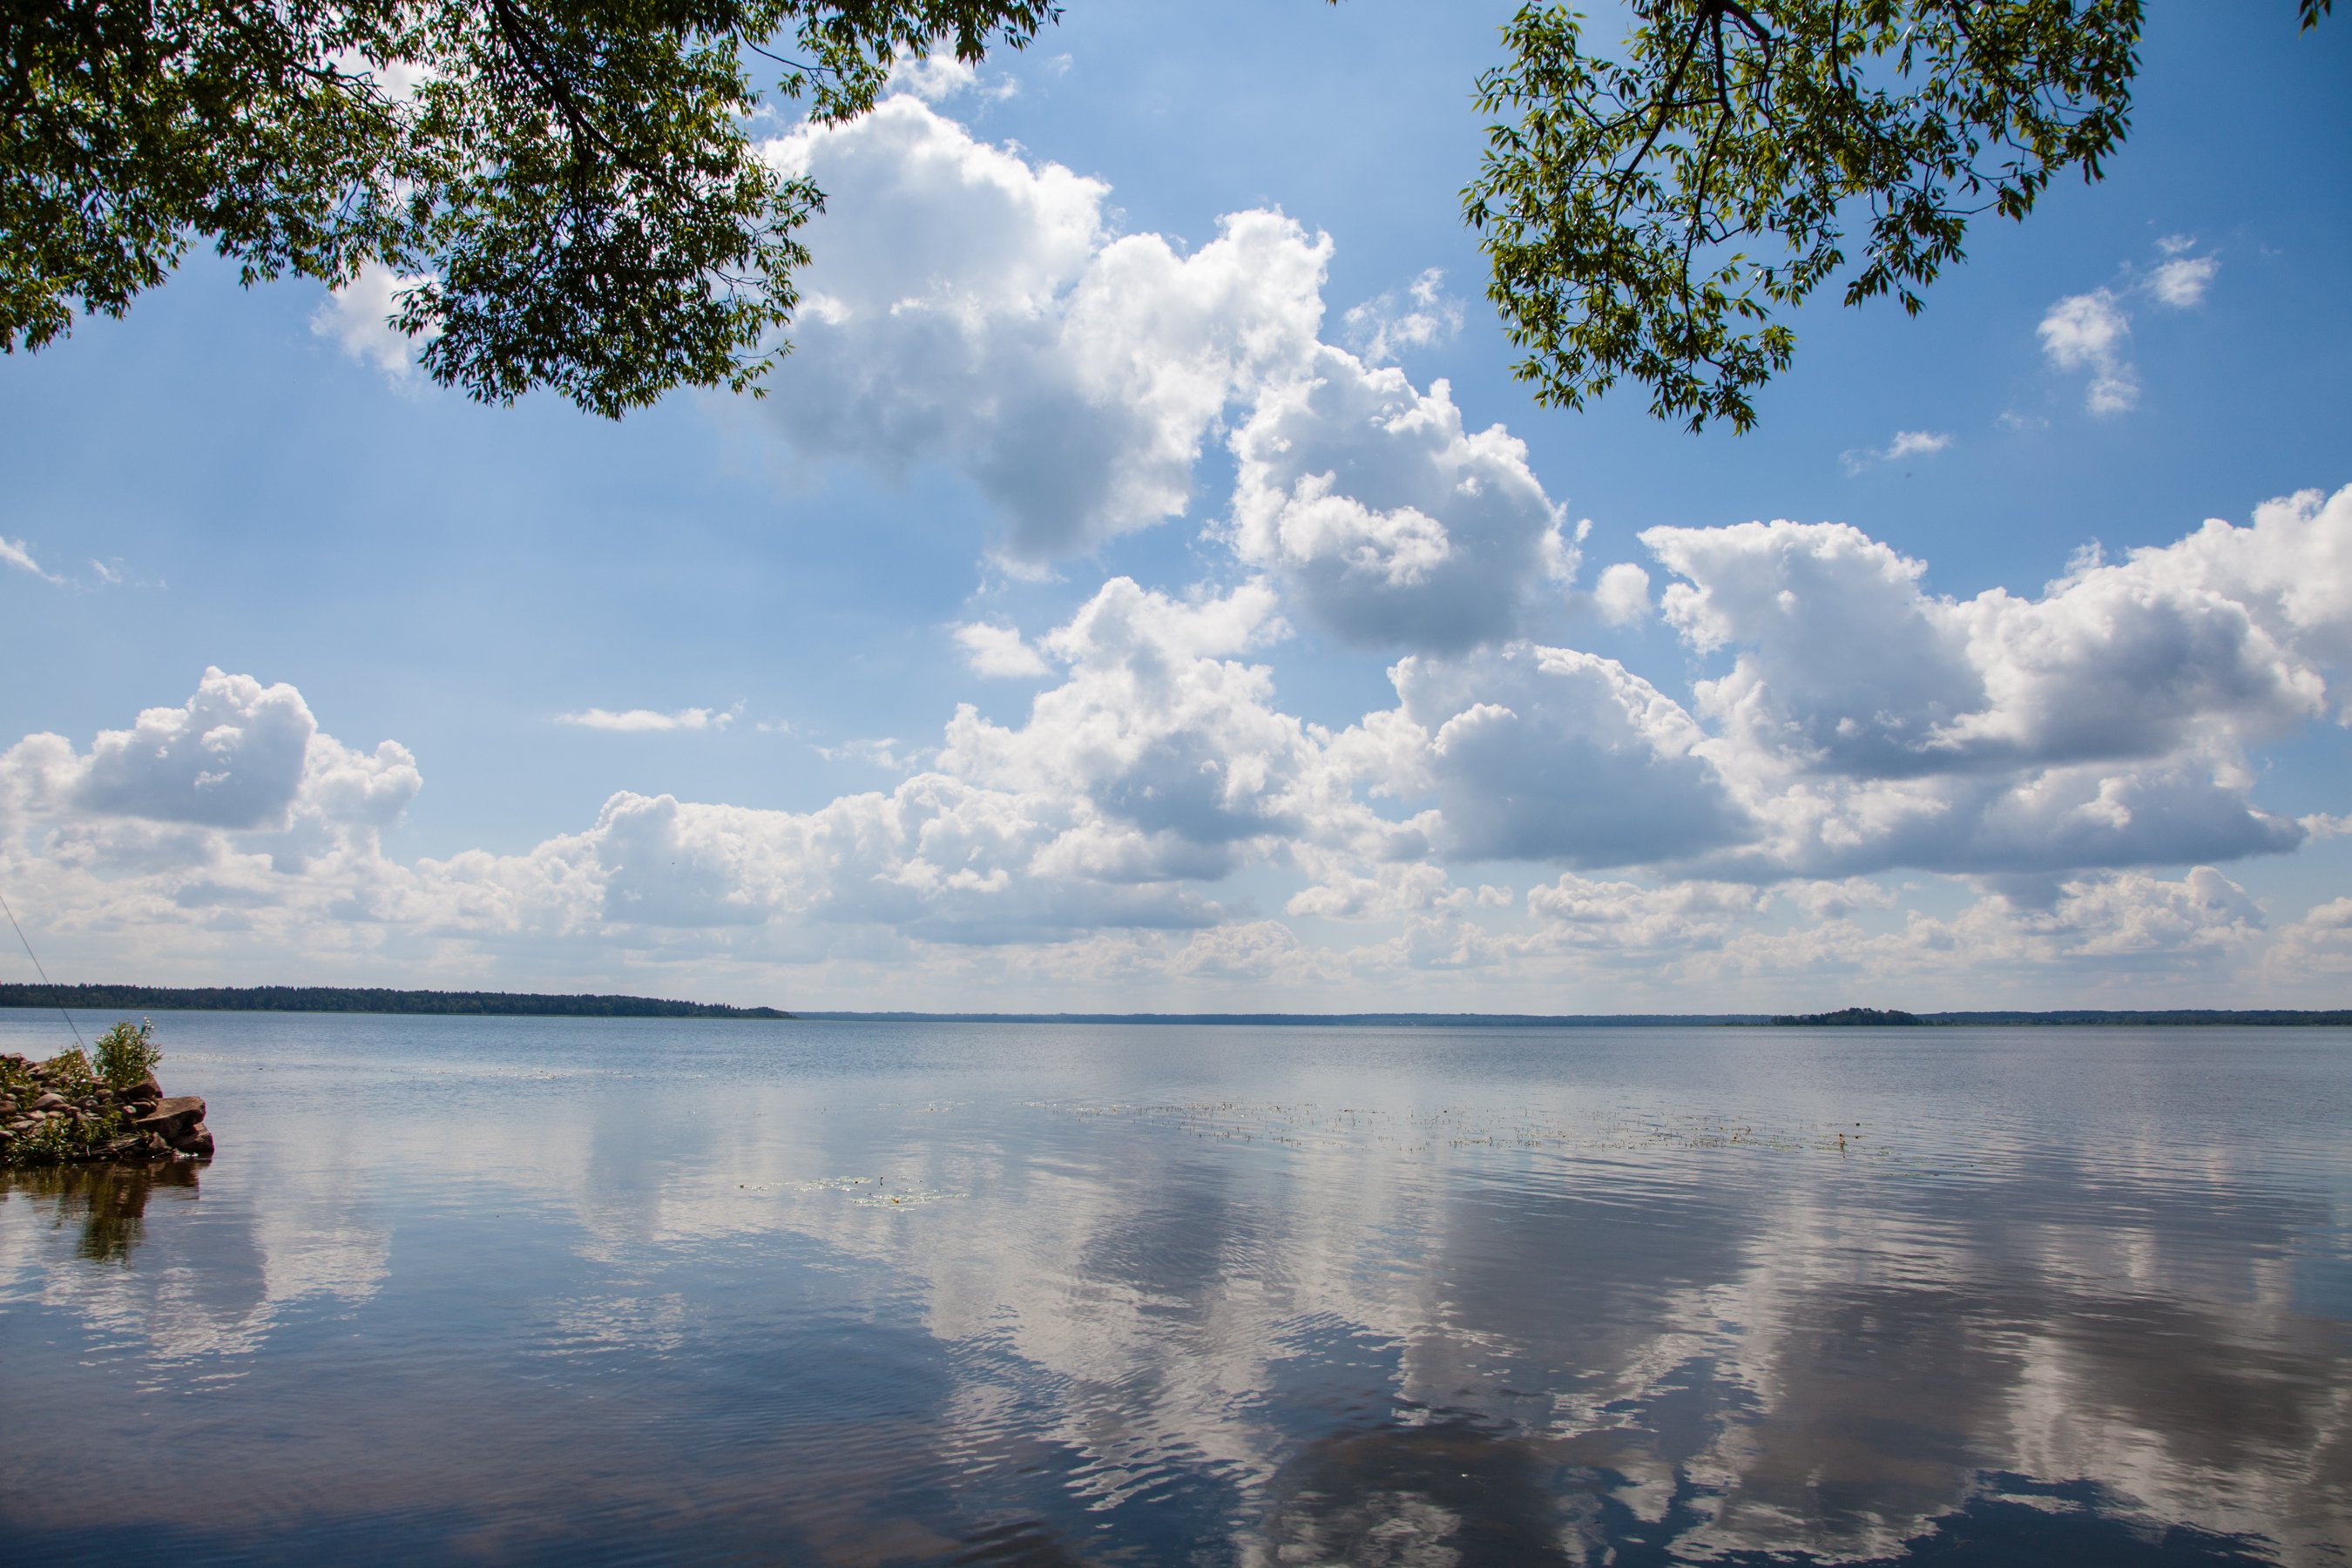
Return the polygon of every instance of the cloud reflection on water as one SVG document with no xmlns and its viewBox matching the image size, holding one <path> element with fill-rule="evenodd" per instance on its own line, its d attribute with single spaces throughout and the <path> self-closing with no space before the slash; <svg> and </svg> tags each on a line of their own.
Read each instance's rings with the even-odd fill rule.
<svg viewBox="0 0 2352 1568">
<path fill-rule="evenodd" d="M 816 1200 L 779 1222 L 925 1286 L 926 1322 L 949 1345 L 986 1342 L 1057 1388 L 1054 1439 L 1082 1457 L 1088 1503 L 1107 1507 L 1161 1481 L 1170 1464 L 1213 1470 L 1237 1491 L 1241 1519 L 1265 1518 L 1299 1461 L 1297 1420 L 1264 1395 L 1301 1379 L 1286 1363 L 1345 1361 L 1330 1346 L 1380 1347 L 1320 1395 L 1363 1428 L 1321 1440 L 1376 1447 L 1378 1432 L 1507 1432 L 1538 1469 L 1601 1478 L 1551 1501 L 1558 1541 L 1599 1562 L 1612 1512 L 1696 1558 L 1750 1552 L 1858 1561 L 1895 1556 L 1943 1520 L 1983 1521 L 2019 1508 L 2107 1513 L 2139 1530 L 2182 1522 L 2221 1536 L 2270 1537 L 2294 1559 L 2344 1541 L 2352 1501 L 2342 1325 L 2299 1311 L 2284 1265 L 2297 1232 L 2329 1226 L 2326 1206 L 2221 1171 L 2123 1171 L 2044 1155 L 1955 1184 L 1854 1168 L 1802 1147 L 1755 1153 L 1681 1146 L 1502 1164 L 1451 1151 L 1442 1175 L 1346 1144 L 1203 1160 L 1181 1124 L 1132 1125 L 1092 1173 L 1004 1198 L 1002 1180 L 976 1180 L 985 1212 L 883 1230 Z M 2003 1475 L 2094 1485 L 2063 1503 L 2023 1501 L 1987 1480 Z M 1288 1562 L 1278 1528 L 1247 1554 Z M 1389 1521 L 1402 1537 L 1426 1534 L 1411 1525 L 1419 1497 Z"/>
<path fill-rule="evenodd" d="M 1222 1100 L 1031 1093 L 1038 1082 L 915 1100 L 891 1079 L 609 1058 L 608 1069 L 542 1075 L 360 1061 L 219 1096 L 226 1157 L 194 1184 L 155 1189 L 134 1233 L 130 1201 L 16 1183 L 0 1214 L 0 1390 L 193 1436 L 148 1500 L 194 1505 L 225 1534 L 178 1542 L 196 1561 L 299 1539 L 314 1551 L 369 1531 L 422 1554 L 767 1554 L 812 1561 L 1381 1563 L 1904 1560 L 1932 1549 L 2119 1562 L 2329 1561 L 2352 1534 L 2352 1375 L 2342 1300 L 2313 1299 L 2312 1250 L 2343 1250 L 2341 1148 L 2324 1137 L 2254 1149 L 2182 1110 L 2118 1120 L 2095 1080 L 2040 1123 L 1948 1094 L 1901 1121 L 1862 1087 L 1633 1084 L 1428 1071 L 1356 1075 L 1346 1099 L 1295 1064 L 1220 1065 L 1262 1094 Z M 73 1514 L 34 1506 L 26 1438 L 1 1436 L 0 1521 L 77 1541 Z M 365 1148 L 323 1155 L 352 1094 L 381 1112 Z M 88 1338 L 61 1360 L 35 1342 L 32 1310 Z M 116 1379 L 180 1397 L 153 1408 Z"/>
</svg>

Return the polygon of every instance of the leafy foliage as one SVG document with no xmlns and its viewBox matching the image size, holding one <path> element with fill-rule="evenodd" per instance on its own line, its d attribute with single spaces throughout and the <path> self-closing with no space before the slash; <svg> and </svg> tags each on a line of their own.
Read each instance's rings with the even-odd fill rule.
<svg viewBox="0 0 2352 1568">
<path fill-rule="evenodd" d="M 42 1068 L 48 1087 L 60 1094 L 69 1098 L 95 1087 L 98 1081 L 89 1058 L 79 1046 L 60 1052 L 44 1063 Z"/>
<path fill-rule="evenodd" d="M 110 1088 L 124 1089 L 146 1079 L 162 1059 L 163 1052 L 152 1044 L 152 1023 L 146 1020 L 136 1026 L 121 1020 L 99 1037 L 93 1047 L 97 1077 Z"/>
<path fill-rule="evenodd" d="M 0 18 L 0 347 L 37 349 L 68 332 L 77 310 L 121 316 L 136 295 L 163 282 L 197 237 L 238 263 L 246 284 L 293 273 L 343 286 L 373 263 L 401 277 L 396 325 L 419 341 L 429 375 L 489 403 L 550 385 L 592 411 L 614 417 L 680 384 L 751 388 L 781 349 L 762 350 L 796 304 L 791 272 L 808 258 L 793 233 L 822 205 L 822 192 L 765 162 L 750 132 L 761 99 L 749 63 L 764 58 L 782 69 L 777 90 L 834 121 L 870 108 L 900 51 L 947 47 L 970 62 L 998 44 L 1019 47 L 1058 14 L 1051 0 L 24 0 Z"/>
<path fill-rule="evenodd" d="M 681 384 L 758 392 L 797 302 L 792 274 L 809 258 L 797 235 L 824 199 L 814 184 L 766 163 L 751 132 L 765 105 L 754 62 L 778 71 L 773 90 L 830 122 L 869 109 L 904 53 L 947 47 L 966 62 L 1027 43 L 1060 15 L 1055 0 L 14 0 L 0 15 L 0 352 L 39 348 L 68 333 L 78 313 L 121 315 L 202 239 L 236 262 L 247 285 L 290 273 L 344 286 L 373 264 L 396 276 L 395 319 L 434 380 L 497 404 L 545 385 L 614 418 Z M 1650 384 L 1659 416 L 1753 424 L 1752 393 L 1790 363 L 1796 337 L 1779 318 L 1848 268 L 1848 227 L 1864 231 L 1845 302 L 1892 293 L 1911 312 L 1982 212 L 2022 219 L 2060 174 L 2094 178 L 2126 132 L 2143 0 L 1630 0 L 1635 25 L 1623 64 L 1587 55 L 1575 11 L 1531 0 L 1503 30 L 1511 59 L 1478 82 L 1490 150 L 1464 203 L 1493 264 L 1490 288 L 1539 401 L 1576 407 L 1628 374 Z M 2301 27 L 2315 28 L 2333 0 L 2296 0 Z"/>
<path fill-rule="evenodd" d="M 1912 313 L 1944 265 L 1960 258 L 1969 219 L 1987 210 L 2021 220 L 2055 176 L 2074 168 L 2092 180 L 2126 132 L 2143 7 L 2136 0 L 1633 0 L 1636 27 L 1622 65 L 1586 55 L 1578 15 L 1557 4 L 1528 4 L 1504 29 L 1512 61 L 1480 79 L 1480 110 L 1496 115 L 1482 172 L 1464 200 L 1493 265 L 1490 289 L 1540 401 L 1576 407 L 1627 374 L 1650 384 L 1657 416 L 1753 424 L 1752 392 L 1790 363 L 1796 337 L 1777 317 L 1847 267 L 1847 226 L 1866 230 L 1860 264 L 1843 289 L 1847 304 L 1892 292 Z"/>
<path fill-rule="evenodd" d="M 43 1121 L 6 1148 L 7 1163 L 26 1166 L 39 1166 L 86 1159 L 121 1134 L 127 1122 L 119 1111 L 109 1110 L 85 1118 L 58 1116 Z"/>
</svg>

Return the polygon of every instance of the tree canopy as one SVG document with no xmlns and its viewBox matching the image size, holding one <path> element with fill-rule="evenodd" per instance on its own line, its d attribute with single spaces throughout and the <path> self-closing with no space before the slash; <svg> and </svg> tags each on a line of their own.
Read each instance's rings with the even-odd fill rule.
<svg viewBox="0 0 2352 1568">
<path fill-rule="evenodd" d="M 121 314 L 201 240 L 236 263 L 247 284 L 292 273 L 342 287 L 373 264 L 397 275 L 396 318 L 433 380 L 499 404 L 541 386 L 612 417 L 683 384 L 757 391 L 793 310 L 803 228 L 824 193 L 764 162 L 751 132 L 770 69 L 778 93 L 834 121 L 872 107 L 898 59 L 946 47 L 967 63 L 1026 44 L 1061 14 L 1051 0 L 16 0 L 0 14 L 0 352 L 39 348 L 68 333 L 78 313 Z M 1622 64 L 1586 52 L 1582 17 L 1560 4 L 1528 4 L 1503 30 L 1508 58 L 1476 84 L 1491 145 L 1465 205 L 1493 265 L 1490 289 L 1539 401 L 1575 407 L 1627 374 L 1647 384 L 1659 417 L 1753 424 L 1752 392 L 1790 362 L 1796 338 L 1780 315 L 1843 272 L 1848 304 L 1892 293 L 1912 312 L 1982 211 L 2021 219 L 2060 174 L 2095 178 L 2126 132 L 2143 4 L 2131 0 L 1637 0 Z M 2333 0 L 2296 0 L 2308 29 Z M 1847 227 L 1864 230 L 1859 266 L 1848 269 Z"/>
<path fill-rule="evenodd" d="M 1752 392 L 1790 363 L 1796 337 L 1780 315 L 1842 274 L 1847 305 L 1892 293 L 1912 313 L 1945 265 L 1960 259 L 1969 219 L 1987 212 L 2022 220 L 2054 178 L 2072 170 L 2094 181 L 2127 132 L 2144 6 L 2135 0 L 1631 0 L 1634 25 L 1622 64 L 1586 52 L 1581 16 L 1560 4 L 1528 4 L 1504 29 L 1510 60 L 1480 79 L 1477 103 L 1496 120 L 1484 165 L 1464 201 L 1493 267 L 1489 293 L 1524 358 L 1515 368 L 1541 402 L 1576 407 L 1628 374 L 1650 385 L 1657 417 L 1752 425 Z M 2299 0 L 2301 26 L 2313 28 L 2333 0 Z M 1848 228 L 1861 230 L 1861 256 L 1848 258 Z"/>
<path fill-rule="evenodd" d="M 822 204 L 822 192 L 763 163 L 746 121 L 761 99 L 751 67 L 775 68 L 778 91 L 835 121 L 870 108 L 900 52 L 948 48 L 971 62 L 996 46 L 1022 47 L 1057 13 L 1045 0 L 14 0 L 0 26 L 0 347 L 37 349 L 67 332 L 79 310 L 121 316 L 139 293 L 162 283 L 196 237 L 213 243 L 249 283 L 293 273 L 342 286 L 373 263 L 401 275 L 397 319 L 433 379 L 496 403 L 543 385 L 611 417 L 682 384 L 751 387 L 773 356 L 761 349 L 795 305 L 792 273 L 807 257 L 795 234 Z"/>
</svg>

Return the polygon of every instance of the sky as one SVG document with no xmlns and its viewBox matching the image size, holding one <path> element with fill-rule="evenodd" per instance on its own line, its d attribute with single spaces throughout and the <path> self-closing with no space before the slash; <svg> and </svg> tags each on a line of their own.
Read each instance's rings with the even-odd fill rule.
<svg viewBox="0 0 2352 1568">
<path fill-rule="evenodd" d="M 200 257 L 129 312 L 0 366 L 0 888 L 56 980 L 613 991 L 809 1009 L 1538 1012 L 2352 1005 L 2352 449 L 2341 405 L 2352 331 L 2352 22 L 2298 36 L 2287 0 L 2154 8 L 2126 144 L 2098 185 L 2061 181 L 2024 225 L 1982 219 L 1921 314 L 1818 301 L 1748 434 L 1658 423 L 1635 386 L 1574 411 L 1538 407 L 1519 383 L 1459 205 L 1485 141 L 1471 96 L 1509 5 L 1082 0 L 1030 49 L 979 67 L 915 61 L 872 115 L 837 129 L 763 121 L 768 154 L 826 189 L 790 353 L 760 400 L 685 390 L 615 425 L 545 395 L 492 409 L 429 385 L 383 323 L 390 280 L 256 287 Z"/>
</svg>

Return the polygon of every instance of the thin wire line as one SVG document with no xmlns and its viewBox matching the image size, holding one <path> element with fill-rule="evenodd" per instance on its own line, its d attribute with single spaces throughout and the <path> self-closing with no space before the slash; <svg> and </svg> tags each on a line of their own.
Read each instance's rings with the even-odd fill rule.
<svg viewBox="0 0 2352 1568">
<path fill-rule="evenodd" d="M 0 911 L 5 911 L 42 982 L 52 993 L 53 1001 L 72 1031 L 78 1046 L 86 1050 L 86 1046 L 56 986 L 49 980 L 11 910 L 7 905 L 4 896 L 0 896 Z"/>
</svg>

